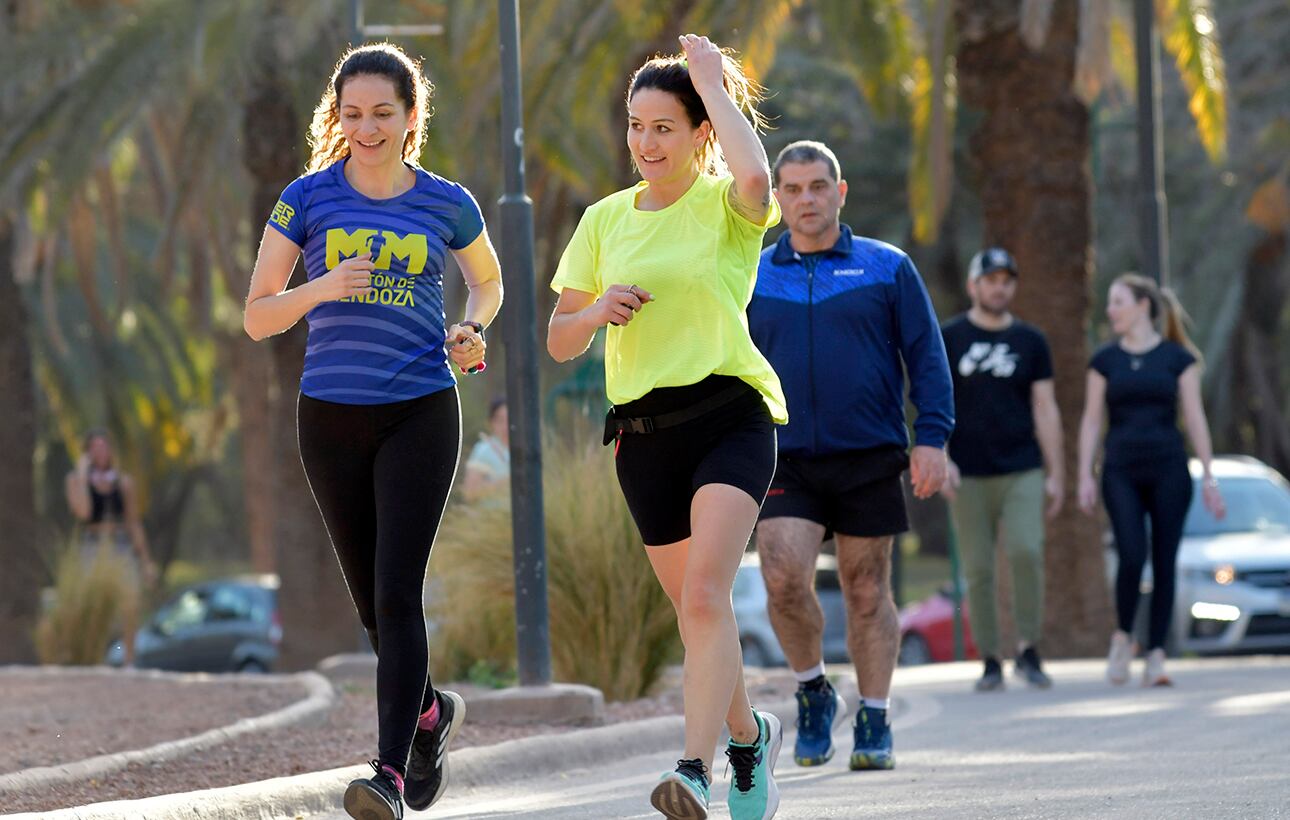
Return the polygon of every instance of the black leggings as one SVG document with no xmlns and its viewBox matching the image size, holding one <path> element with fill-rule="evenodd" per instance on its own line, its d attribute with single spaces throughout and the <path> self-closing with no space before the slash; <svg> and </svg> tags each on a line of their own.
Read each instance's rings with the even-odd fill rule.
<svg viewBox="0 0 1290 820">
<path fill-rule="evenodd" d="M 454 477 L 460 452 L 460 411 L 455 387 L 410 400 L 378 405 L 345 405 L 300 396 L 298 403 L 298 434 L 302 461 L 360 619 L 378 656 L 377 683 L 379 760 L 405 770 L 419 714 L 433 703 L 434 691 L 428 675 L 428 650 L 422 591 L 428 559 Z"/>
<path fill-rule="evenodd" d="M 1119 556 L 1119 564 L 1116 582 L 1116 598 L 1119 628 L 1131 635 L 1139 596 L 1141 577 L 1147 556 L 1148 544 L 1146 517 L 1151 519 L 1150 549 L 1153 572 L 1153 588 L 1150 607 L 1149 650 L 1163 646 L 1169 630 L 1175 595 L 1176 560 L 1186 515 L 1194 491 L 1185 456 L 1161 461 L 1105 467 L 1102 480 L 1104 502 L 1111 521 Z"/>
</svg>

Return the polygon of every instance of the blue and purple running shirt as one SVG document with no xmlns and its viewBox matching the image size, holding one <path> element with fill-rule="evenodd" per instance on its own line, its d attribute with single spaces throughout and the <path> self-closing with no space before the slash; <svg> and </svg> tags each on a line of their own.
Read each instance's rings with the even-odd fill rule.
<svg viewBox="0 0 1290 820">
<path fill-rule="evenodd" d="M 367 295 L 319 304 L 306 315 L 309 327 L 300 391 L 313 398 L 343 404 L 383 404 L 420 397 L 455 385 L 444 347 L 446 335 L 442 279 L 448 251 L 466 248 L 483 232 L 483 220 L 478 204 L 464 187 L 409 164 L 416 176 L 412 189 L 391 199 L 375 200 L 358 193 L 343 176 L 344 159 L 320 171 L 299 177 L 286 187 L 267 222 L 301 248 L 308 281 L 322 276 L 342 261 L 360 254 L 375 254 L 371 290 Z"/>
</svg>

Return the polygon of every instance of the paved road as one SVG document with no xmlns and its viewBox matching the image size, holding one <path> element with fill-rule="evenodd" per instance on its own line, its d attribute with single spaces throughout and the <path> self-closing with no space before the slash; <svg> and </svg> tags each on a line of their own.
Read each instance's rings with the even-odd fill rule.
<svg viewBox="0 0 1290 820">
<path fill-rule="evenodd" d="M 1170 665 L 1178 685 L 1172 689 L 1112 688 L 1104 682 L 1102 663 L 1083 661 L 1050 664 L 1057 685 L 1049 691 L 1032 691 L 1015 684 L 1004 693 L 976 694 L 969 687 L 979 670 L 975 663 L 899 670 L 895 688 L 902 707 L 894 723 L 898 769 L 880 773 L 850 773 L 844 762 L 851 743 L 848 729 L 838 731 L 839 754 L 825 767 L 804 770 L 792 764 L 790 726 L 778 770 L 783 798 L 778 818 L 1101 818 L 1290 818 L 1290 658 L 1200 659 Z M 638 756 L 625 747 L 619 757 L 594 770 L 574 771 L 546 781 L 516 780 L 508 785 L 452 793 L 431 812 L 409 817 L 592 819 L 657 817 L 646 800 L 654 779 L 673 764 L 678 753 Z M 724 802 L 728 782 L 719 763 L 713 817 L 728 817 Z"/>
</svg>

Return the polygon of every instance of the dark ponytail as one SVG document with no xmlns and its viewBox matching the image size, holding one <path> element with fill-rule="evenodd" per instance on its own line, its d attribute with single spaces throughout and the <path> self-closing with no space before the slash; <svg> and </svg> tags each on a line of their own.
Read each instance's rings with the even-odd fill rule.
<svg viewBox="0 0 1290 820">
<path fill-rule="evenodd" d="M 628 103 L 641 89 L 656 89 L 675 95 L 685 110 L 691 126 L 696 128 L 709 119 L 705 106 L 691 80 L 686 59 L 681 55 L 655 56 L 641 66 L 631 77 L 626 98 Z M 723 86 L 727 94 L 750 121 L 755 131 L 764 131 L 769 122 L 756 106 L 765 98 L 765 88 L 746 75 L 733 50 L 723 47 Z M 698 158 L 701 172 L 712 175 L 723 175 L 726 171 L 726 165 L 714 131 L 699 150 Z"/>
</svg>

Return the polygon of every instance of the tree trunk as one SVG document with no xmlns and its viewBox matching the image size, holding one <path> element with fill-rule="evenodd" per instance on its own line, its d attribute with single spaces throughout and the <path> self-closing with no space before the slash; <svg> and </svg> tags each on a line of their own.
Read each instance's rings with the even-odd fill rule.
<svg viewBox="0 0 1290 820">
<path fill-rule="evenodd" d="M 281 663 L 284 669 L 308 668 L 327 655 L 355 649 L 359 627 L 333 549 L 303 472 L 296 439 L 295 408 L 307 332 L 303 321 L 289 331 L 269 341 L 274 372 L 267 415 L 260 419 L 243 416 L 243 426 L 259 423 L 269 425 L 275 470 L 273 499 L 276 515 L 274 535 L 281 586 L 279 598 L 285 630 Z M 302 165 L 298 151 L 302 135 L 290 88 L 285 82 L 281 44 L 290 31 L 282 1 L 272 3 L 264 20 L 250 91 L 244 106 L 245 115 L 243 160 L 253 180 L 251 211 L 252 236 L 258 244 L 261 229 L 284 187 L 296 176 Z M 299 284 L 304 275 L 302 265 L 297 267 L 290 286 Z"/>
<path fill-rule="evenodd" d="M 1246 262 L 1244 300 L 1233 360 L 1239 379 L 1235 395 L 1242 397 L 1235 414 L 1241 452 L 1252 453 L 1284 474 L 1290 471 L 1290 428 L 1285 411 L 1287 393 L 1282 387 L 1281 376 L 1283 369 L 1280 347 L 1278 343 L 1280 321 L 1290 290 L 1290 280 L 1284 275 L 1288 243 L 1286 232 L 1278 231 L 1263 234 L 1249 254 Z"/>
<path fill-rule="evenodd" d="M 1046 550 L 1046 606 L 1044 651 L 1051 656 L 1101 655 L 1113 626 L 1103 554 L 1100 519 L 1085 517 L 1075 506 L 1077 439 L 1088 357 L 1086 336 L 1092 256 L 1091 179 L 1089 169 L 1089 115 L 1072 90 L 1078 35 L 1078 2 L 1055 3 L 1047 39 L 1037 52 L 1024 45 L 1020 31 L 1020 0 L 955 0 L 958 35 L 957 69 L 962 101 L 983 114 L 970 141 L 970 155 L 984 214 L 985 243 L 1002 245 L 1013 253 L 1022 272 L 1015 310 L 1046 333 L 1053 352 L 1057 398 L 1062 415 L 1068 494 L 1062 515 L 1049 526 Z"/>
<path fill-rule="evenodd" d="M 0 382 L 0 414 L 6 421 L 0 428 L 0 453 L 7 454 L 7 461 L 0 473 L 0 561 L 4 568 L 0 575 L 0 664 L 35 662 L 33 633 L 39 610 L 39 592 L 45 579 L 38 549 L 39 530 L 36 519 L 32 457 L 35 449 L 35 400 L 25 303 L 13 277 L 15 226 L 8 213 L 0 213 L 0 281 L 8 285 L 10 292 L 0 303 Z"/>
</svg>

